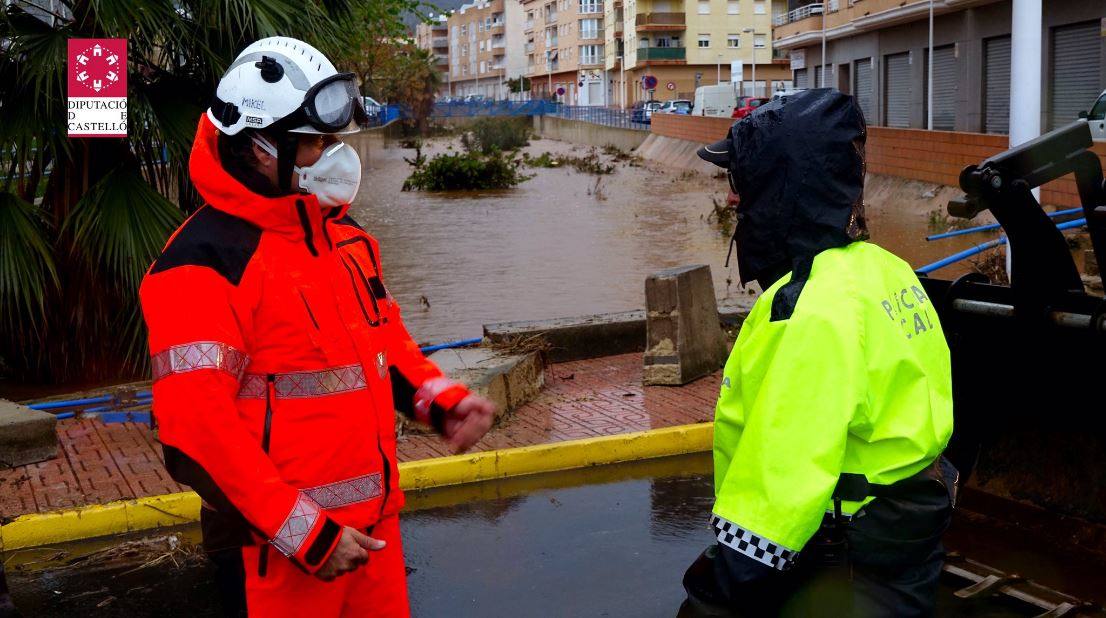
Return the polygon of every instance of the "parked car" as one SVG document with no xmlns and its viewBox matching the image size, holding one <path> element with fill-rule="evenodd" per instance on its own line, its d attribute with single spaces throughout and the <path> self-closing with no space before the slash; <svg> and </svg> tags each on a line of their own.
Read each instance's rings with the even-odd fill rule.
<svg viewBox="0 0 1106 618">
<path fill-rule="evenodd" d="M 377 124 L 384 106 L 373 98 L 368 96 L 363 96 L 363 105 L 370 124 L 371 125 Z"/>
<path fill-rule="evenodd" d="M 1078 120 L 1088 122 L 1090 127 L 1092 138 L 1098 140 L 1106 140 L 1106 91 L 1104 91 L 1092 106 L 1088 112 L 1080 112 Z"/>
<path fill-rule="evenodd" d="M 736 97 L 735 84 L 716 84 L 718 85 L 702 86 L 696 89 L 692 112 L 693 115 L 701 116 L 728 117 L 735 105 Z"/>
<path fill-rule="evenodd" d="M 633 104 L 631 114 L 631 121 L 637 123 L 651 124 L 651 117 L 653 112 L 658 110 L 663 105 L 660 101 L 651 100 L 649 101 L 638 101 Z"/>
<path fill-rule="evenodd" d="M 657 111 L 663 113 L 690 114 L 692 107 L 692 101 L 688 100 L 680 100 L 678 99 L 665 102 Z"/>
<path fill-rule="evenodd" d="M 762 97 L 739 97 L 737 103 L 732 112 L 731 118 L 735 119 L 739 119 L 743 118 L 760 106 L 770 101 L 770 99 Z"/>
<path fill-rule="evenodd" d="M 800 87 L 799 89 L 795 89 L 778 91 L 772 94 L 771 100 L 776 100 L 783 96 L 787 96 L 796 94 L 806 89 Z"/>
</svg>

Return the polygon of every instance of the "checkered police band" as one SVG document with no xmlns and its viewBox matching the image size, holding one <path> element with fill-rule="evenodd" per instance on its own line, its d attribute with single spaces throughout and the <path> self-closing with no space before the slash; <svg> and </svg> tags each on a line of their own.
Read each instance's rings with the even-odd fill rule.
<svg viewBox="0 0 1106 618">
<path fill-rule="evenodd" d="M 750 558 L 781 571 L 785 571 L 791 568 L 798 555 L 797 551 L 782 546 L 768 539 L 759 536 L 713 513 L 710 519 L 710 525 L 720 543 Z"/>
</svg>

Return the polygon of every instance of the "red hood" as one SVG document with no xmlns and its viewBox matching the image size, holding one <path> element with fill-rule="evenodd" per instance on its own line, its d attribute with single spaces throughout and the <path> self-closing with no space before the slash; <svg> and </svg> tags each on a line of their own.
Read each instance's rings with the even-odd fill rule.
<svg viewBox="0 0 1106 618">
<path fill-rule="evenodd" d="M 266 197 L 253 192 L 229 174 L 222 166 L 219 159 L 217 144 L 218 131 L 204 113 L 200 120 L 189 161 L 190 177 L 206 203 L 217 209 L 248 221 L 266 230 L 301 239 L 305 237 L 304 223 L 301 219 L 300 210 L 304 211 L 316 238 L 322 227 L 323 212 L 314 194 L 296 194 L 278 197 Z M 328 213 L 328 218 L 336 218 L 344 215 L 349 205 L 344 205 Z M 302 203 L 303 207 L 297 207 L 297 202 Z"/>
</svg>

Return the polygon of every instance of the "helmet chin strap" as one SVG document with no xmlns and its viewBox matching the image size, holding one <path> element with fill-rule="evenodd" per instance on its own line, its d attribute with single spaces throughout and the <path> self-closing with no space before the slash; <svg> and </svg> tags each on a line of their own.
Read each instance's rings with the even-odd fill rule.
<svg viewBox="0 0 1106 618">
<path fill-rule="evenodd" d="M 284 193 L 288 194 L 293 193 L 292 184 L 292 175 L 295 165 L 295 161 L 298 148 L 298 140 L 295 134 L 287 132 L 282 132 L 277 139 L 277 149 L 278 181 L 280 190 Z"/>
</svg>

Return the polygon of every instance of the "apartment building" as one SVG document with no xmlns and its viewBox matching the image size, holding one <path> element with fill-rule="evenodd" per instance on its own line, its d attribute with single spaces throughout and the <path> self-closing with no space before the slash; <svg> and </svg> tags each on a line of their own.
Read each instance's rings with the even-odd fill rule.
<svg viewBox="0 0 1106 618">
<path fill-rule="evenodd" d="M 523 16 L 524 51 L 534 98 L 552 98 L 570 105 L 606 105 L 608 101 L 607 79 L 604 68 L 605 55 L 604 50 L 603 0 L 521 0 Z"/>
<path fill-rule="evenodd" d="M 449 48 L 448 15 L 429 15 L 430 24 L 421 22 L 416 25 L 416 46 L 420 49 L 431 52 L 436 66 L 440 74 L 441 82 L 438 94 L 451 95 L 451 88 L 449 66 Z"/>
<path fill-rule="evenodd" d="M 908 128 L 927 128 L 930 0 L 830 0 L 824 3 L 792 0 L 791 10 L 776 17 L 773 45 L 790 53 L 795 84 L 799 87 L 827 86 L 856 95 L 869 124 Z M 1011 0 L 934 0 L 933 69 L 933 129 L 1008 134 L 1011 78 L 1019 76 L 1017 67 L 1011 67 Z M 1101 0 L 1049 0 L 1043 4 L 1041 75 L 1027 75 L 1023 78 L 1041 80 L 1041 129 L 1048 130 L 1075 120 L 1106 87 L 1106 3 Z M 822 39 L 825 38 L 826 58 L 822 59 Z"/>
<path fill-rule="evenodd" d="M 629 105 L 638 100 L 691 99 L 696 87 L 740 80 L 742 93 L 763 95 L 790 87 L 792 77 L 787 56 L 774 50 L 772 28 L 774 16 L 788 13 L 787 0 L 604 0 L 605 52 L 604 64 L 612 105 Z M 657 79 L 657 86 L 652 92 L 643 88 L 643 81 L 648 75 Z M 742 75 L 730 75 L 734 61 L 740 61 Z M 756 67 L 756 84 L 752 82 L 754 62 Z"/>
<path fill-rule="evenodd" d="M 447 21 L 449 33 L 449 74 L 452 94 L 456 96 L 479 95 L 492 99 L 507 99 L 506 77 L 507 59 L 507 43 L 505 9 L 505 0 L 478 0 L 463 5 L 451 14 Z"/>
</svg>

